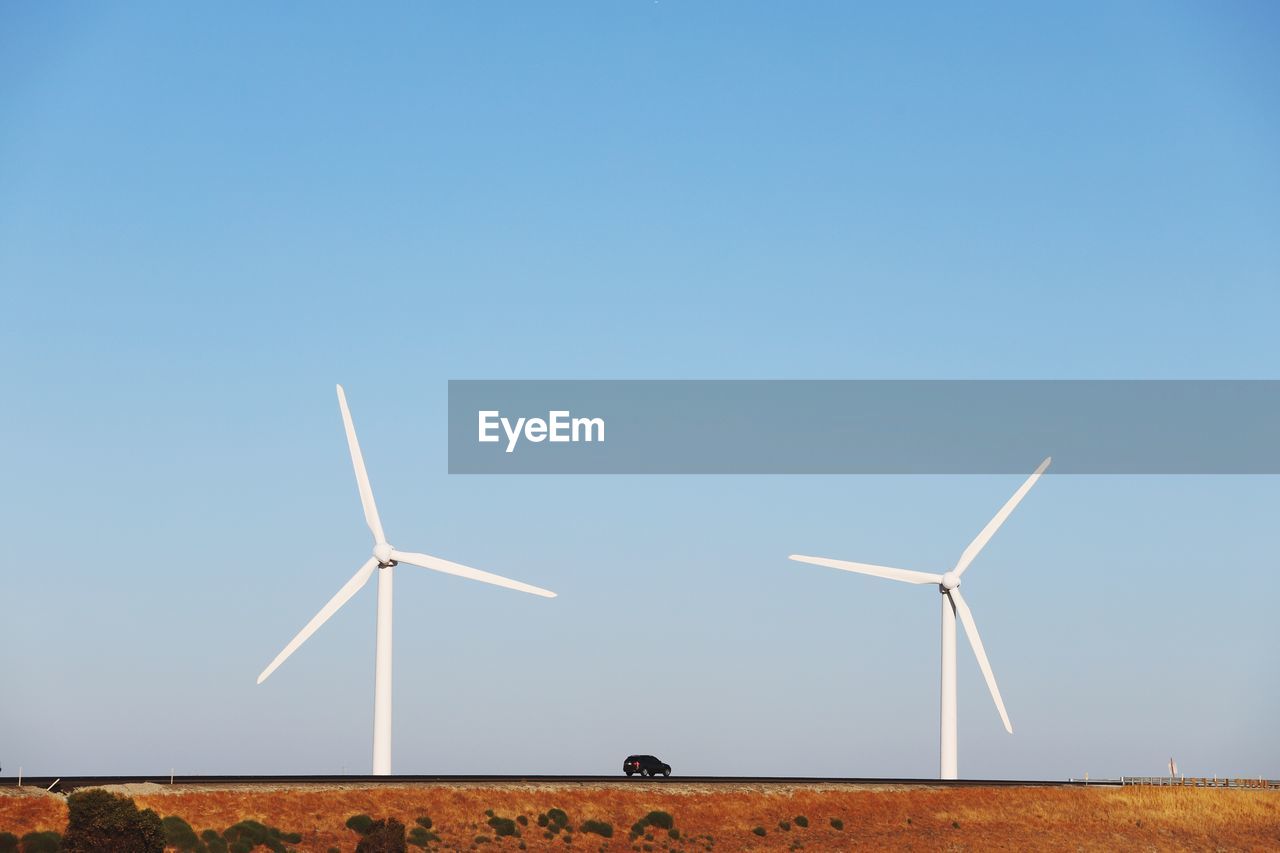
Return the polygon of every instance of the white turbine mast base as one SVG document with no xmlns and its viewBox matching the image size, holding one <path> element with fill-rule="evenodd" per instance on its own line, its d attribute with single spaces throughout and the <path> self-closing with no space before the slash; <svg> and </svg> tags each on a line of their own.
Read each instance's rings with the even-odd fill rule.
<svg viewBox="0 0 1280 853">
<path fill-rule="evenodd" d="M 373 775 L 391 775 L 392 691 L 392 642 L 393 566 L 384 566 L 378 570 L 378 586 L 375 663 L 375 689 L 372 771 Z"/>
<path fill-rule="evenodd" d="M 1050 456 L 1044 460 L 966 548 L 952 570 L 939 574 L 803 555 L 791 555 L 790 560 L 914 584 L 936 584 L 941 594 L 940 747 L 940 779 L 958 779 L 956 660 L 956 623 L 959 618 L 1006 731 L 1012 735 L 1013 729 L 973 616 L 959 588 L 963 574 L 1009 516 L 1051 464 Z"/>
<path fill-rule="evenodd" d="M 941 597 L 941 661 L 940 684 L 940 779 L 958 779 L 958 738 L 956 640 L 956 614 L 953 601 L 950 595 L 943 593 Z"/>
<path fill-rule="evenodd" d="M 338 384 L 337 393 L 349 450 L 365 520 L 374 540 L 372 555 L 356 573 L 304 627 L 260 674 L 256 682 L 261 684 L 322 625 L 365 585 L 376 570 L 379 578 L 377 612 L 374 690 L 374 714 L 372 771 L 374 775 L 389 775 L 391 771 L 393 569 L 400 562 L 543 597 L 554 598 L 557 594 L 545 589 L 424 554 L 398 551 L 386 540 L 343 388 Z"/>
</svg>

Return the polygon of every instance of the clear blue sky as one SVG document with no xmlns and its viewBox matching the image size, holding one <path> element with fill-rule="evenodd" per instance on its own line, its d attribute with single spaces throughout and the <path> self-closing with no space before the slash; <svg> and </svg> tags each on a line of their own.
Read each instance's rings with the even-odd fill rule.
<svg viewBox="0 0 1280 853">
<path fill-rule="evenodd" d="M 332 387 L 345 383 L 391 541 L 553 588 L 552 602 L 404 568 L 397 575 L 394 769 L 401 772 L 613 772 L 626 752 L 657 752 L 681 773 L 937 774 L 937 597 L 934 592 L 787 562 L 793 551 L 943 571 L 1019 483 L 1019 477 L 473 478 L 446 475 L 445 395 L 448 378 L 1277 378 L 1280 301 L 1280 17 L 1269 3 L 979 4 L 960 10 L 901 4 L 618 2 L 344 5 L 0 4 L 0 483 L 0 761 L 5 773 L 368 772 L 375 592 L 367 588 L 261 687 L 254 677 L 369 552 Z M 963 776 L 1030 777 L 1157 773 L 1171 754 L 1188 773 L 1280 775 L 1280 666 L 1276 659 L 1277 478 L 1046 477 L 964 579 L 1017 734 L 1005 735 L 967 646 L 960 646 L 960 766 Z"/>
</svg>

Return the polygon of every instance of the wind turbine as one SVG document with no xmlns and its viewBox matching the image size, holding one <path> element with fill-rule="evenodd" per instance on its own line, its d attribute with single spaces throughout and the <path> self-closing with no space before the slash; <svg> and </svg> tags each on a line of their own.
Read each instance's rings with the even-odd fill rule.
<svg viewBox="0 0 1280 853">
<path fill-rule="evenodd" d="M 959 590 L 963 573 L 1052 462 L 1047 457 L 967 547 L 952 570 L 943 574 L 930 573 L 861 563 L 791 554 L 791 560 L 916 584 L 937 584 L 942 595 L 941 639 L 940 779 L 957 779 L 956 623 L 958 614 L 1006 730 L 1011 734 L 1013 730 L 971 612 Z"/>
<path fill-rule="evenodd" d="M 374 539 L 372 555 L 353 576 L 295 636 L 256 679 L 260 685 L 304 642 L 367 583 L 376 570 L 378 575 L 373 756 L 372 767 L 374 775 L 389 775 L 391 771 L 392 601 L 394 567 L 400 562 L 548 598 L 555 598 L 557 593 L 426 554 L 400 551 L 387 542 L 382 528 L 355 430 L 342 386 L 337 384 L 337 393 L 365 519 Z"/>
</svg>

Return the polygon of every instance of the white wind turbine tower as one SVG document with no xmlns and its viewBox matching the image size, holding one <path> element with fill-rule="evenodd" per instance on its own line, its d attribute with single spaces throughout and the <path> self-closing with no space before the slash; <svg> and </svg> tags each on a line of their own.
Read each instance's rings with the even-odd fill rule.
<svg viewBox="0 0 1280 853">
<path fill-rule="evenodd" d="M 954 779 L 958 777 L 957 744 L 956 657 L 956 617 L 958 613 L 1006 730 L 1012 735 L 1012 728 L 972 615 L 959 590 L 963 573 L 1051 463 L 1051 458 L 1046 458 L 963 552 L 954 568 L 943 574 L 930 573 L 861 563 L 791 554 L 791 560 L 916 584 L 937 584 L 942 595 L 941 644 L 940 779 Z"/>
<path fill-rule="evenodd" d="M 393 568 L 401 562 L 548 598 L 556 598 L 556 593 L 534 586 L 425 554 L 400 551 L 387 542 L 382 528 L 342 385 L 337 385 L 337 393 L 366 522 L 375 539 L 372 555 L 355 574 L 302 629 L 257 678 L 260 685 L 307 639 L 365 585 L 377 569 L 379 579 L 376 638 L 373 759 L 372 767 L 374 775 L 389 775 L 391 770 L 392 600 Z"/>
</svg>

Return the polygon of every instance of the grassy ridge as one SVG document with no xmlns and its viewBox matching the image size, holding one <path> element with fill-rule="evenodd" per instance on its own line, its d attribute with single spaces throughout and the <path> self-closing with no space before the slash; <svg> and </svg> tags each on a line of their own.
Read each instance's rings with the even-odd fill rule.
<svg viewBox="0 0 1280 853">
<path fill-rule="evenodd" d="M 654 850 L 846 850 L 856 845 L 883 848 L 1015 850 L 1042 849 L 1280 849 L 1280 795 L 1276 792 L 1214 789 L 1110 788 L 824 788 L 816 786 L 764 786 L 718 790 L 694 785 L 630 786 L 510 785 L 423 785 L 402 787 L 190 789 L 132 794 L 139 807 L 182 817 L 197 830 L 224 828 L 248 818 L 301 834 L 300 851 L 354 850 L 358 836 L 344 824 L 355 814 L 396 818 L 409 827 L 428 814 L 440 849 L 527 849 Z M 0 830 L 20 835 L 33 830 L 60 829 L 65 821 L 65 801 L 54 795 L 0 793 Z M 500 835 L 494 832 L 493 815 L 512 820 L 525 817 L 517 835 Z M 561 831 L 550 833 L 537 819 L 558 808 L 567 816 Z M 671 820 L 645 821 L 653 813 L 669 814 Z M 598 830 L 607 823 L 614 831 L 608 838 Z M 582 831 L 589 820 L 596 831 Z"/>
</svg>

